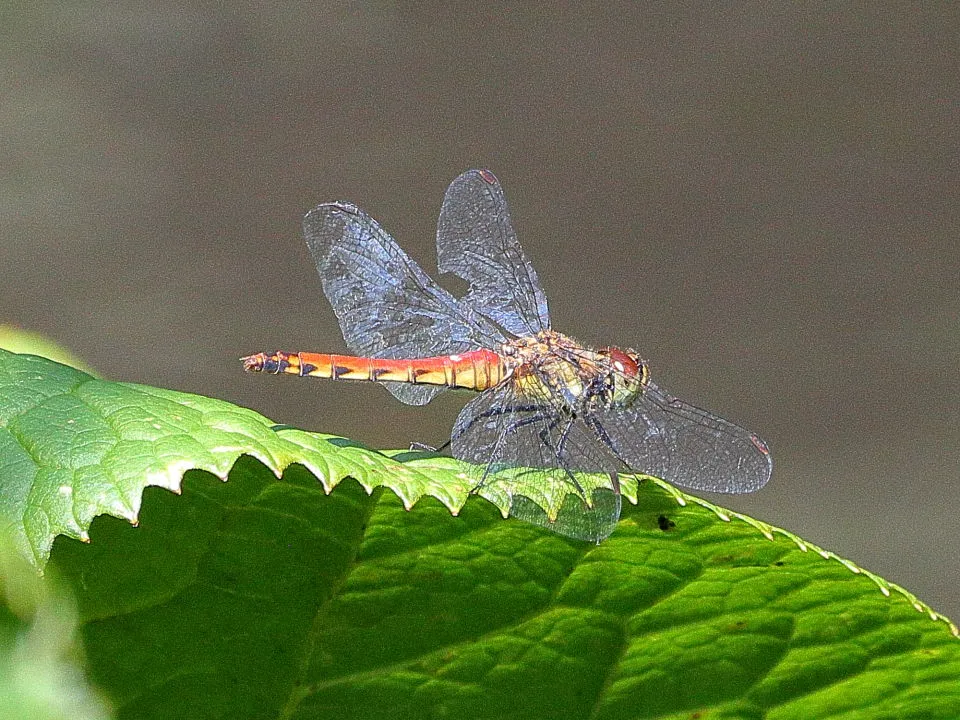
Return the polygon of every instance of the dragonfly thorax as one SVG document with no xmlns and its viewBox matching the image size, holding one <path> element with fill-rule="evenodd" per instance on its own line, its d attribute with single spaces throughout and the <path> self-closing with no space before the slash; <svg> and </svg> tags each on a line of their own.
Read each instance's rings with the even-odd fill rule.
<svg viewBox="0 0 960 720">
<path fill-rule="evenodd" d="M 503 345 L 502 352 L 506 369 L 521 392 L 532 398 L 551 400 L 562 398 L 569 411 L 576 412 L 598 405 L 604 406 L 627 405 L 640 394 L 647 380 L 647 366 L 633 353 L 614 348 L 591 350 L 562 334 L 551 330 L 544 330 L 532 336 L 518 338 Z"/>
</svg>

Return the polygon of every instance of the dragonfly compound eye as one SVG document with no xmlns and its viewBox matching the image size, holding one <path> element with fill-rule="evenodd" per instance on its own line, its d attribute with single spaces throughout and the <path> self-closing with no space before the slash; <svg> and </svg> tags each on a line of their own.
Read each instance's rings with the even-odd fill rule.
<svg viewBox="0 0 960 720">
<path fill-rule="evenodd" d="M 605 348 L 601 352 L 609 358 L 611 366 L 607 381 L 608 388 L 611 393 L 613 404 L 618 405 L 627 405 L 639 395 L 646 381 L 646 366 L 635 356 L 616 348 Z"/>
<path fill-rule="evenodd" d="M 607 348 L 603 351 L 610 359 L 614 370 L 619 373 L 629 378 L 641 375 L 640 369 L 642 364 L 633 356 L 617 348 Z"/>
</svg>

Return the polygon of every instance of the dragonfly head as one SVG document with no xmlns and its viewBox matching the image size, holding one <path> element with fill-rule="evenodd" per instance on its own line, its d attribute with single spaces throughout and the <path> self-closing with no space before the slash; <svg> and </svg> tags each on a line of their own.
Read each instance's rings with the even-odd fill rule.
<svg viewBox="0 0 960 720">
<path fill-rule="evenodd" d="M 648 379 L 648 371 L 646 363 L 634 352 L 611 347 L 600 349 L 599 354 L 608 359 L 610 364 L 606 382 L 609 390 L 612 394 L 612 402 L 616 405 L 628 404 L 641 392 Z"/>
</svg>

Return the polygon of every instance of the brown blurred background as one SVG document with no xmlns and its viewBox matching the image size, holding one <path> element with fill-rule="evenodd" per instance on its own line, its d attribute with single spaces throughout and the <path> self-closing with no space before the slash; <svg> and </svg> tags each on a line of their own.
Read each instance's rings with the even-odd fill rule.
<svg viewBox="0 0 960 720">
<path fill-rule="evenodd" d="M 337 351 L 344 345 L 299 232 L 301 216 L 318 201 L 351 200 L 377 218 L 430 273 L 435 269 L 433 234 L 447 182 L 469 167 L 491 167 L 505 186 L 518 234 L 548 293 L 554 327 L 587 342 L 637 347 L 650 362 L 659 385 L 759 432 L 773 447 L 776 468 L 770 485 L 756 496 L 711 498 L 795 532 L 903 585 L 959 621 L 960 306 L 959 9 L 955 4 L 599 4 L 550 15 L 527 6 L 455 7 L 449 3 L 314 3 L 196 4 L 39 2 L 3 10 L 0 88 L 0 320 L 50 334 L 106 376 L 216 396 L 257 409 L 279 422 L 349 436 L 380 448 L 442 442 L 464 398 L 449 393 L 426 408 L 405 408 L 379 387 L 243 374 L 237 357 L 263 349 Z"/>
</svg>

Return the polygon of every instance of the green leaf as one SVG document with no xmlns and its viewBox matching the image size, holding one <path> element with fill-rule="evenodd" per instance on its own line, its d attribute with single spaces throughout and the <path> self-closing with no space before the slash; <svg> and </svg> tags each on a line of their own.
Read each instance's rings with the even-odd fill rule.
<svg viewBox="0 0 960 720">
<path fill-rule="evenodd" d="M 452 509 L 460 508 L 468 495 L 470 480 L 456 476 L 456 465 L 448 463 L 445 471 L 427 474 L 339 438 L 279 427 L 254 412 L 216 400 L 140 385 L 102 381 L 78 370 L 39 357 L 0 352 L 0 476 L 5 481 L 0 501 L 0 530 L 6 529 L 18 548 L 42 567 L 58 534 L 85 540 L 91 520 L 104 513 L 137 523 L 143 488 L 156 485 L 179 493 L 183 473 L 190 469 L 204 469 L 225 480 L 233 463 L 244 453 L 257 458 L 278 474 L 294 461 L 308 467 L 328 491 L 349 475 L 369 490 L 381 485 L 390 488 L 410 507 L 425 494 L 439 498 Z"/>
<path fill-rule="evenodd" d="M 389 457 L 337 438 L 275 427 L 256 413 L 210 399 L 134 385 L 105 382 L 39 358 L 0 353 L 0 518 L 16 534 L 16 545 L 41 567 L 56 536 L 50 563 L 75 591 L 90 673 L 124 717 L 338 718 L 499 717 L 832 718 L 960 718 L 960 645 L 957 628 L 900 588 L 767 524 L 722 510 L 652 479 L 633 482 L 618 531 L 599 547 L 502 517 L 502 509 L 469 492 L 457 462 L 408 452 Z"/>
</svg>

